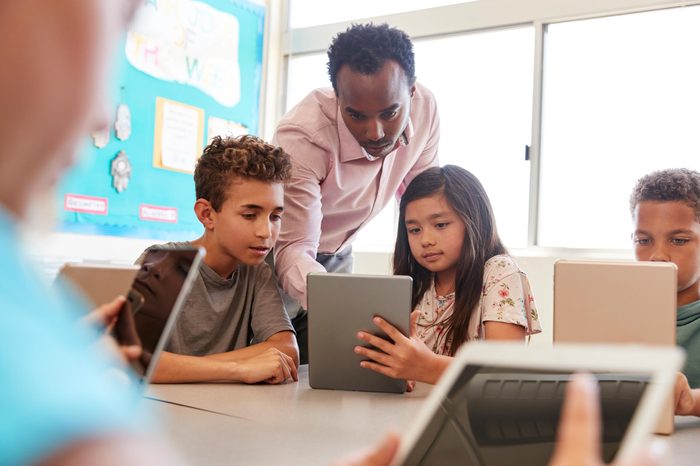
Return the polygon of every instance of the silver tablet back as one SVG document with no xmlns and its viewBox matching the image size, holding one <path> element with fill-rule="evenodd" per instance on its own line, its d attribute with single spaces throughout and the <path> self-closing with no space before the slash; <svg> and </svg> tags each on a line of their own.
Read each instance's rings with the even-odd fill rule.
<svg viewBox="0 0 700 466">
<path fill-rule="evenodd" d="M 371 321 L 377 314 L 408 335 L 411 307 L 412 278 L 405 276 L 382 276 L 324 273 L 311 273 L 307 277 L 309 350 L 309 381 L 312 388 L 402 393 L 406 390 L 406 381 L 393 379 L 360 367 L 363 357 L 354 353 L 353 347 L 364 343 L 356 337 L 358 331 L 363 330 L 379 335 L 378 329 Z"/>
</svg>

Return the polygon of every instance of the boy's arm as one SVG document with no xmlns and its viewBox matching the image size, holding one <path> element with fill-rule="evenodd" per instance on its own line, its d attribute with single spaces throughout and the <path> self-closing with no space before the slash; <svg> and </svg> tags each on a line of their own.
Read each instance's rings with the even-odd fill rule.
<svg viewBox="0 0 700 466">
<path fill-rule="evenodd" d="M 263 342 L 246 347 L 223 353 L 214 354 L 205 356 L 205 358 L 220 361 L 239 361 L 247 359 L 257 355 L 271 348 L 274 348 L 290 357 L 298 368 L 299 362 L 299 354 L 297 342 L 293 332 L 289 331 L 282 331 L 273 335 Z"/>
<path fill-rule="evenodd" d="M 181 355 L 163 351 L 152 379 L 152 383 L 226 382 L 256 383 L 260 382 L 273 383 L 281 383 L 289 379 L 297 380 L 297 365 L 294 359 L 274 347 L 270 347 L 246 359 L 233 361 L 229 360 L 219 360 L 208 357 Z"/>
</svg>

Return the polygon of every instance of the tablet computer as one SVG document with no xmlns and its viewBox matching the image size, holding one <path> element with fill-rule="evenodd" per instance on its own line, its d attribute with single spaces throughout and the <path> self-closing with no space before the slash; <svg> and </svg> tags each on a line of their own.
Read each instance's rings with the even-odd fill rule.
<svg viewBox="0 0 700 466">
<path fill-rule="evenodd" d="M 464 345 L 426 401 L 415 422 L 405 434 L 393 465 L 420 466 L 439 465 L 486 466 L 510 464 L 526 464 L 532 466 L 546 466 L 553 452 L 566 383 L 574 372 L 591 372 L 600 386 L 603 453 L 605 464 L 614 459 L 628 459 L 642 448 L 653 431 L 668 395 L 672 392 L 676 375 L 684 360 L 684 352 L 675 347 L 575 345 L 558 345 L 554 348 L 527 347 L 520 343 L 475 342 Z"/>
<path fill-rule="evenodd" d="M 677 282 L 677 267 L 671 262 L 618 262 L 558 260 L 554 266 L 554 290 L 553 337 L 555 343 L 627 343 L 675 346 Z"/>
<path fill-rule="evenodd" d="M 651 262 L 619 262 L 558 260 L 554 266 L 553 343 L 581 343 L 614 344 L 623 343 L 676 346 L 677 284 L 677 268 L 673 263 Z M 666 405 L 665 413 L 657 427 L 657 433 L 669 434 L 673 432 L 673 401 L 670 397 Z"/>
<path fill-rule="evenodd" d="M 56 277 L 55 284 L 62 284 L 69 283 L 75 288 L 87 299 L 92 308 L 110 302 L 120 295 L 126 295 L 139 268 L 137 265 L 121 265 L 98 263 L 66 263 L 60 269 Z"/>
<path fill-rule="evenodd" d="M 354 353 L 354 346 L 366 344 L 357 338 L 358 331 L 362 330 L 386 338 L 372 322 L 373 316 L 380 316 L 400 330 L 404 335 L 408 335 L 411 309 L 412 279 L 406 276 L 398 276 L 325 273 L 310 273 L 307 278 L 309 367 L 309 383 L 312 388 L 403 393 L 406 389 L 406 381 L 391 378 L 361 367 L 362 356 Z"/>
<path fill-rule="evenodd" d="M 142 350 L 141 357 L 131 363 L 132 369 L 144 384 L 150 381 L 160 354 L 169 339 L 171 332 L 193 284 L 199 272 L 199 267 L 205 251 L 201 248 L 159 247 L 150 248 L 143 256 L 141 263 L 128 293 L 125 309 L 121 312 L 113 328 L 113 334 L 120 344 L 129 344 L 140 343 Z"/>
</svg>

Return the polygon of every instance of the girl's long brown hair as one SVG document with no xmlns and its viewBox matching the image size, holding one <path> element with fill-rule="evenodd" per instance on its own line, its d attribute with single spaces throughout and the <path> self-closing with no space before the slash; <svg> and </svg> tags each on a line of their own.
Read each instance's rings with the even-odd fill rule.
<svg viewBox="0 0 700 466">
<path fill-rule="evenodd" d="M 421 173 L 410 183 L 401 199 L 397 238 L 393 259 L 393 270 L 395 275 L 407 275 L 413 278 L 412 306 L 414 309 L 429 288 L 434 274 L 417 263 L 411 252 L 405 222 L 406 206 L 413 201 L 437 194 L 444 194 L 448 203 L 465 224 L 465 233 L 462 245 L 461 259 L 457 265 L 455 289 L 455 302 L 452 315 L 445 320 L 447 341 L 452 341 L 448 353 L 453 356 L 456 351 L 468 338 L 467 332 L 469 321 L 481 297 L 484 268 L 485 263 L 492 257 L 507 252 L 498 235 L 491 205 L 483 186 L 475 176 L 463 168 L 452 165 L 431 168 Z"/>
</svg>

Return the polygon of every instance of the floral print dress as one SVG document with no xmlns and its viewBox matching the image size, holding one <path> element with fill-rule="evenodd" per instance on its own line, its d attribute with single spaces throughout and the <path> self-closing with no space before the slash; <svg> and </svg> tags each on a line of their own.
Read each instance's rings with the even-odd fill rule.
<svg viewBox="0 0 700 466">
<path fill-rule="evenodd" d="M 484 339 L 484 322 L 491 321 L 509 323 L 524 327 L 527 335 L 541 333 L 541 328 L 530 285 L 526 275 L 520 269 L 515 261 L 509 255 L 496 255 L 485 263 L 481 297 L 471 317 L 468 327 L 468 340 Z M 442 296 L 437 296 L 434 281 L 414 310 L 421 312 L 417 321 L 417 335 L 435 353 L 445 355 L 450 353 L 451 342 L 447 337 L 444 322 L 452 314 L 455 301 L 455 292 Z"/>
</svg>

